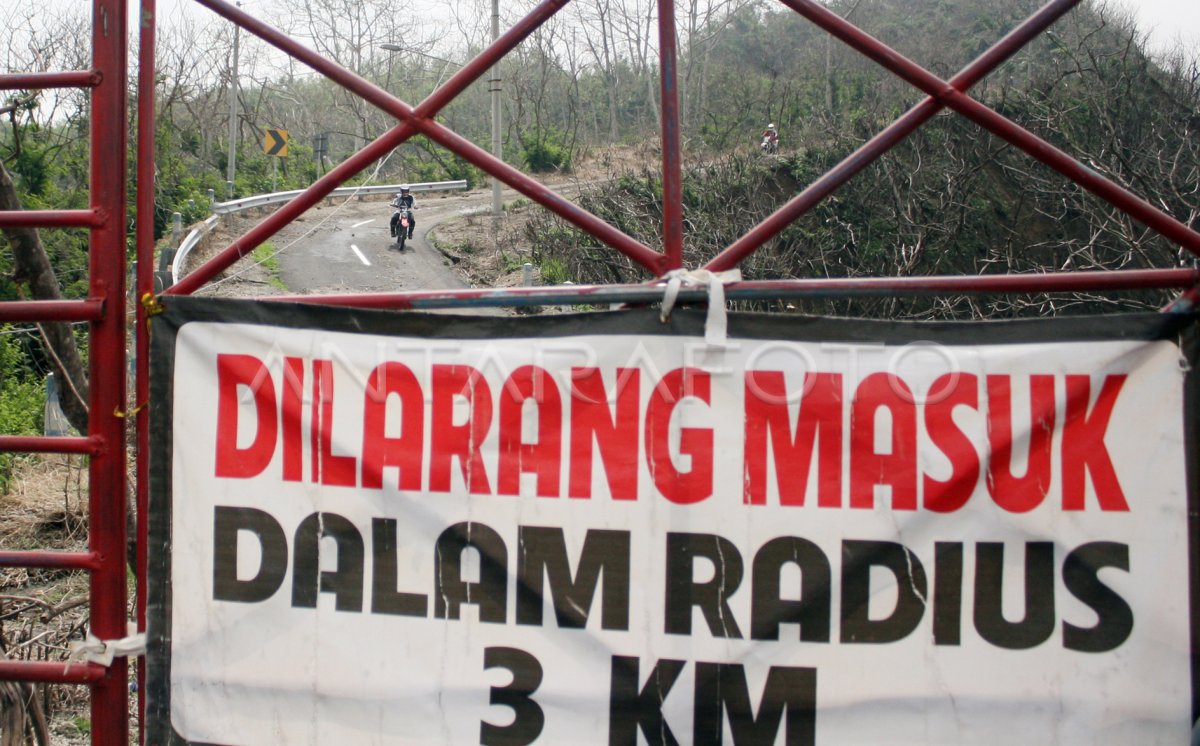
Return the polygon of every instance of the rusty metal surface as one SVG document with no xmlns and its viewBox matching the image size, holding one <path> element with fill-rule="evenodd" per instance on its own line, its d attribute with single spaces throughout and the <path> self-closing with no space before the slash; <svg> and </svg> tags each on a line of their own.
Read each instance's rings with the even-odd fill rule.
<svg viewBox="0 0 1200 746">
<path fill-rule="evenodd" d="M 103 444 L 100 439 L 92 437 L 55 437 L 33 436 L 0 436 L 0 451 L 31 453 L 55 453 L 92 455 L 99 454 L 103 449 Z"/>
<path fill-rule="evenodd" d="M 63 88 L 90 88 L 99 85 L 101 77 L 97 71 L 91 70 L 33 73 L 0 74 L 0 90 L 17 90 Z"/>
<path fill-rule="evenodd" d="M 106 669 L 98 665 L 82 663 L 69 664 L 48 662 L 0 661 L 0 680 L 69 684 L 94 684 L 105 677 Z M 93 729 L 93 743 L 101 743 Z"/>
<path fill-rule="evenodd" d="M 16 301 L 0 302 L 0 321 L 64 321 L 71 322 L 99 320 L 102 316 L 104 307 L 103 302 L 96 300 L 83 301 L 64 300 L 60 301 Z"/>
<path fill-rule="evenodd" d="M 104 217 L 104 223 L 91 231 L 89 245 L 90 297 L 104 302 L 104 315 L 90 324 L 89 361 L 89 436 L 114 445 L 91 457 L 89 465 L 89 549 L 99 557 L 100 565 L 91 575 L 91 633 L 102 640 L 120 639 L 127 635 L 125 546 L 126 542 L 126 451 L 124 444 L 126 421 L 121 413 L 126 407 L 126 304 L 125 193 L 126 187 L 127 101 L 127 0 L 93 0 L 93 66 L 102 76 L 102 84 L 92 89 L 92 115 L 90 119 L 90 202 L 93 212 Z M 116 746 L 128 743 L 128 667 L 118 658 L 92 686 L 91 711 L 93 745 Z"/>
<path fill-rule="evenodd" d="M 32 568 L 57 568 L 66 569 L 97 570 L 101 567 L 100 557 L 94 552 L 35 551 L 14 551 L 0 552 L 0 566 Z"/>
</svg>

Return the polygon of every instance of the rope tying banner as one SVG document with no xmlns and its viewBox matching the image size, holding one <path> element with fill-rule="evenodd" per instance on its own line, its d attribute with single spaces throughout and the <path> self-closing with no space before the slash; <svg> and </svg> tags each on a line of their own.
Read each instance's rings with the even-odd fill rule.
<svg viewBox="0 0 1200 746">
<path fill-rule="evenodd" d="M 685 285 L 689 287 L 706 287 L 708 291 L 708 308 L 705 326 L 705 342 L 711 346 L 722 346 L 726 343 L 727 333 L 727 320 L 725 302 L 724 284 L 742 281 L 740 269 L 735 269 L 717 272 L 701 269 L 692 270 L 676 269 L 665 274 L 662 279 L 667 281 L 659 319 L 664 323 L 668 321 L 681 287 Z"/>
<path fill-rule="evenodd" d="M 68 661 L 94 663 L 107 667 L 111 665 L 114 658 L 139 657 L 146 653 L 146 633 L 136 633 L 136 624 L 130 623 L 128 629 L 128 636 L 117 640 L 102 641 L 90 632 L 85 640 L 70 642 Z"/>
</svg>

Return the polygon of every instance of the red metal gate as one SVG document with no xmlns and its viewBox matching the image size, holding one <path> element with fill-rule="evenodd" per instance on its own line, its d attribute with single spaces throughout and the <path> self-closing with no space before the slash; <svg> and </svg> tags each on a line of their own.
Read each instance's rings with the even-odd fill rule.
<svg viewBox="0 0 1200 746">
<path fill-rule="evenodd" d="M 92 630 L 102 640 L 125 636 L 124 530 L 125 502 L 124 380 L 117 372 L 125 370 L 124 285 L 125 20 L 128 0 L 94 0 L 94 70 L 67 73 L 0 76 L 0 88 L 83 86 L 93 91 L 91 209 L 80 211 L 0 213 L 0 226 L 81 226 L 91 230 L 91 290 L 87 301 L 0 304 L 0 320 L 85 320 L 91 323 L 91 431 L 83 438 L 0 438 L 0 450 L 83 453 L 91 456 L 90 551 L 82 554 L 0 552 L 0 565 L 83 568 L 92 571 Z M 647 247 L 494 157 L 434 120 L 439 111 L 568 2 L 545 0 L 415 108 L 305 47 L 223 0 L 195 0 L 396 117 L 400 124 L 347 160 L 167 292 L 184 295 L 198 289 L 360 171 L 411 137 L 420 133 L 594 236 L 658 277 L 682 267 L 683 225 L 674 0 L 658 0 L 662 120 L 663 246 Z M 713 271 L 732 268 L 943 109 L 950 108 L 1056 170 L 1194 254 L 1200 255 L 1200 234 L 967 95 L 967 91 L 1075 6 L 1080 0 L 1052 0 L 947 82 L 937 77 L 812 0 L 781 0 L 784 4 L 925 93 L 928 97 L 704 265 Z M 725 294 L 734 299 L 913 293 L 985 293 L 1166 288 L 1187 289 L 1189 302 L 1200 272 L 1185 268 L 1011 276 L 889 277 L 742 282 L 729 285 Z M 627 285 L 465 290 L 306 297 L 305 302 L 400 308 L 658 300 L 663 295 L 660 283 Z M 141 0 L 137 183 L 137 297 L 153 300 L 153 174 L 155 0 Z M 127 740 L 125 667 L 0 662 L 0 678 L 90 684 L 93 688 L 93 743 L 113 745 Z M 143 410 L 137 418 L 138 624 L 144 630 L 147 418 Z M 148 398 L 146 303 L 138 306 L 134 337 L 138 364 L 135 401 Z M 683 290 L 682 299 L 704 300 L 702 290 Z"/>
</svg>

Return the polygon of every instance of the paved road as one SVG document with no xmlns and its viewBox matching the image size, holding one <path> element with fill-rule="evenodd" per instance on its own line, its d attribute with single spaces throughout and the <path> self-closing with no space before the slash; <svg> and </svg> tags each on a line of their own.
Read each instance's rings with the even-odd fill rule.
<svg viewBox="0 0 1200 746">
<path fill-rule="evenodd" d="M 388 232 L 388 223 L 392 211 L 385 201 L 351 201 L 339 206 L 324 205 L 314 208 L 280 232 L 273 240 L 276 247 L 288 247 L 279 255 L 280 277 L 291 293 L 302 294 L 397 291 L 402 290 L 459 288 L 468 286 L 426 239 L 427 232 L 442 220 L 481 209 L 482 199 L 475 193 L 417 194 L 417 228 L 413 239 L 407 243 L 403 252 L 397 250 Z"/>
</svg>

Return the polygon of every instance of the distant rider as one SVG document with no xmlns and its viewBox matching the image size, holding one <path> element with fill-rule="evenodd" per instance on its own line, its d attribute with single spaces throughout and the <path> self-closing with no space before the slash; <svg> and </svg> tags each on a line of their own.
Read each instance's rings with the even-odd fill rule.
<svg viewBox="0 0 1200 746">
<path fill-rule="evenodd" d="M 773 152 L 778 150 L 779 136 L 776 127 L 774 123 L 769 123 L 762 135 L 762 139 L 765 149 Z"/>
<path fill-rule="evenodd" d="M 411 194 L 409 185 L 405 184 L 400 186 L 400 192 L 397 193 L 389 205 L 397 210 L 391 218 L 390 227 L 391 236 L 395 237 L 397 234 L 397 228 L 400 218 L 400 210 L 404 209 L 409 211 L 409 223 L 408 227 L 407 238 L 412 238 L 415 225 L 415 218 L 411 211 L 415 209 L 415 200 L 413 195 Z"/>
</svg>

